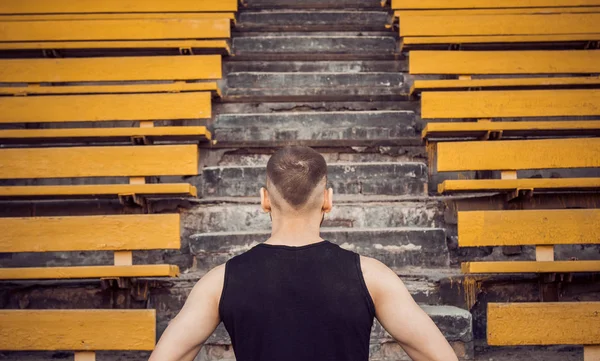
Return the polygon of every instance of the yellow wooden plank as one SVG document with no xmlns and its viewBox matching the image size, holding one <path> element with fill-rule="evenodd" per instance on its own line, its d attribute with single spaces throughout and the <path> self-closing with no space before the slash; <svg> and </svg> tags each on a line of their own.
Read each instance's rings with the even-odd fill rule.
<svg viewBox="0 0 600 361">
<path fill-rule="evenodd" d="M 91 121 L 115 121 L 160 120 L 211 118 L 211 94 L 207 92 L 188 92 L 186 93 L 137 94 L 84 95 L 8 97 L 0 97 L 0 108 L 2 112 L 0 116 L 0 123 L 70 122 Z"/>
<path fill-rule="evenodd" d="M 117 266 L 132 266 L 133 264 L 133 252 L 131 251 L 118 251 L 114 252 L 114 265 Z"/>
<path fill-rule="evenodd" d="M 489 345 L 498 346 L 521 345 L 595 345 L 600 344 L 600 302 L 566 302 L 556 303 L 545 302 L 541 303 L 489 303 L 487 315 L 487 340 Z"/>
<path fill-rule="evenodd" d="M 543 35 L 502 35 L 480 36 L 425 36 L 405 37 L 401 40 L 403 49 L 409 49 L 413 46 L 418 45 L 460 44 L 482 44 L 505 43 L 539 43 L 550 42 L 554 43 L 567 42 L 598 41 L 600 34 L 599 32 L 587 34 L 565 34 Z"/>
<path fill-rule="evenodd" d="M 600 361 L 600 346 L 596 345 L 592 346 L 588 345 L 584 347 L 584 361 Z"/>
<path fill-rule="evenodd" d="M 0 86 L 0 95 L 38 95 L 93 94 L 106 94 L 117 93 L 121 94 L 132 93 L 169 93 L 190 92 L 211 91 L 218 95 L 219 89 L 216 82 L 202 82 L 196 83 L 174 82 L 175 83 L 155 84 L 115 85 L 76 85 L 54 86 L 12 86 L 4 87 Z"/>
<path fill-rule="evenodd" d="M 184 137 L 193 136 L 199 139 L 211 140 L 211 133 L 203 126 L 185 126 L 177 127 L 173 126 L 170 127 L 132 128 L 85 128 L 63 129 L 14 129 L 0 130 L 0 139 L 51 139 L 55 138 L 66 139 L 89 138 L 112 138 L 135 137 L 175 137 L 179 136 Z"/>
<path fill-rule="evenodd" d="M 0 41 L 81 41 L 104 40 L 155 40 L 178 39 L 224 39 L 230 37 L 230 19 L 126 19 L 104 20 L 75 20 L 63 21 L 59 20 L 37 21 L 18 21 L 0 22 Z"/>
<path fill-rule="evenodd" d="M 195 41 L 185 40 L 181 41 L 175 40 L 151 40 L 149 41 L 74 41 L 52 42 L 0 42 L 0 50 L 54 50 L 77 49 L 149 49 L 162 48 L 185 49 L 224 49 L 229 53 L 230 49 L 227 40 L 203 40 Z"/>
<path fill-rule="evenodd" d="M 172 195 L 197 196 L 197 189 L 189 184 L 185 183 L 179 184 L 166 184 L 145 184 L 141 185 L 123 184 L 91 185 L 46 186 L 6 186 L 0 187 L 0 198 L 21 198 L 54 197 L 65 198 L 74 197 L 96 197 L 126 195 L 138 195 L 142 196 L 155 195 Z"/>
<path fill-rule="evenodd" d="M 96 361 L 96 353 L 94 352 L 90 352 L 84 351 L 86 352 L 75 352 L 74 355 L 74 361 Z"/>
<path fill-rule="evenodd" d="M 587 14 L 530 14 L 518 15 L 514 14 L 486 15 L 456 15 L 440 17 L 436 16 L 404 16 L 400 24 L 400 36 L 453 36 L 510 35 L 544 35 L 567 34 L 589 34 L 598 32 L 598 21 L 600 21 L 600 14 L 595 13 Z"/>
<path fill-rule="evenodd" d="M 71 82 L 118 81 L 139 81 L 220 79 L 222 75 L 221 55 L 201 55 L 197 56 L 171 56 L 96 58 L 39 59 L 0 59 L 0 83 L 39 83 L 50 82 L 54 83 Z"/>
<path fill-rule="evenodd" d="M 111 266 L 91 266 L 69 267 L 39 267 L 17 268 L 0 268 L 0 280 L 19 280 L 60 279 L 82 279 L 125 278 L 148 277 L 177 277 L 179 274 L 179 268 L 174 265 L 145 265 L 123 266 Z"/>
<path fill-rule="evenodd" d="M 458 242 L 461 247 L 497 246 L 538 245 L 579 244 L 600 244 L 600 209 L 569 209 L 567 210 L 530 210 L 508 211 L 480 211 L 458 212 Z"/>
<path fill-rule="evenodd" d="M 0 3 L 0 14 L 59 14 L 63 13 L 68 14 L 93 13 L 136 13 L 191 12 L 236 12 L 238 8 L 237 0 L 172 0 L 168 1 L 158 0 L 105 0 L 101 1 L 91 0 L 79 0 L 75 2 L 71 0 L 29 0 L 25 1 L 15 0 L 2 0 Z"/>
<path fill-rule="evenodd" d="M 567 7 L 590 6 L 600 6 L 600 0 L 504 0 L 500 2 L 495 0 L 455 0 L 450 2 L 445 0 L 392 0 L 392 9 L 480 9 L 521 8 L 544 7 Z"/>
<path fill-rule="evenodd" d="M 445 133 L 460 134 L 467 137 L 469 133 L 478 134 L 489 132 L 504 132 L 519 131 L 523 132 L 527 131 L 533 134 L 537 132 L 552 131 L 563 131 L 567 133 L 570 131 L 592 131 L 596 130 L 600 131 L 600 121 L 538 121 L 516 122 L 462 122 L 428 123 L 422 134 L 423 138 L 427 139 L 431 137 L 443 137 Z"/>
<path fill-rule="evenodd" d="M 587 273 L 600 272 L 600 261 L 552 261 L 548 262 L 528 261 L 512 261 L 490 262 L 466 262 L 461 265 L 462 272 L 465 274 L 500 274 L 523 273 Z"/>
<path fill-rule="evenodd" d="M 536 261 L 541 262 L 550 262 L 555 260 L 554 250 L 554 246 L 552 245 L 542 245 L 540 246 L 536 246 L 535 249 L 535 255 Z"/>
<path fill-rule="evenodd" d="M 563 168 L 589 168 L 600 167 L 600 138 L 572 138 L 567 139 L 516 140 L 510 141 L 472 142 L 443 142 L 437 144 L 437 168 L 438 172 L 457 171 L 496 170 L 556 169 Z"/>
<path fill-rule="evenodd" d="M 600 72 L 600 51 L 594 50 L 563 50 L 559 51 L 425 51 L 411 51 L 410 56 L 410 74 L 449 74 L 456 75 L 479 74 L 569 74 L 582 73 L 587 74 Z"/>
<path fill-rule="evenodd" d="M 553 191 L 576 190 L 593 190 L 600 189 L 600 178 L 539 178 L 532 179 L 502 180 L 497 179 L 485 180 L 447 180 L 438 186 L 438 193 L 475 192 L 508 192 L 518 190 Z"/>
<path fill-rule="evenodd" d="M 480 118 L 521 117 L 566 116 L 595 116 L 600 115 L 600 89 L 570 89 L 568 90 L 539 90 L 456 92 L 423 92 L 422 97 L 422 115 L 423 119 Z"/>
<path fill-rule="evenodd" d="M 64 14 L 34 14 L 20 15 L 8 14 L 0 15 L 0 21 L 37 21 L 42 20 L 46 21 L 51 20 L 100 20 L 123 19 L 208 19 L 214 19 L 225 18 L 231 20 L 235 20 L 235 12 L 229 12 L 177 12 L 143 13 L 86 13 Z"/>
<path fill-rule="evenodd" d="M 546 7 L 524 8 L 502 8 L 462 9 L 410 10 L 398 10 L 394 12 L 394 18 L 400 18 L 404 16 L 412 16 L 416 15 L 425 16 L 437 16 L 460 15 L 484 15 L 507 14 L 540 14 L 575 13 L 595 13 L 600 12 L 600 6 L 587 6 L 585 7 Z"/>
<path fill-rule="evenodd" d="M 61 350 L 83 351 L 104 350 L 152 350 L 155 344 L 156 322 L 156 310 L 0 310 L 0 349 L 16 351 Z"/>
<path fill-rule="evenodd" d="M 92 250 L 103 251 L 145 250 L 158 249 L 180 249 L 180 218 L 178 214 L 162 214 L 160 215 L 122 215 L 67 217 L 52 217 L 0 218 L 0 229 L 4 230 L 0 235 L 0 252 L 51 252 L 74 251 L 88 251 Z"/>
<path fill-rule="evenodd" d="M 498 89 L 507 88 L 539 88 L 546 87 L 550 88 L 561 87 L 574 87 L 600 85 L 600 77 L 595 76 L 589 77 L 572 77 L 532 78 L 505 78 L 483 79 L 462 79 L 432 80 L 415 80 L 411 89 L 411 94 L 420 93 L 426 90 L 438 91 L 449 90 L 485 89 L 488 88 Z"/>
<path fill-rule="evenodd" d="M 165 145 L 163 146 L 86 147 L 52 148 L 4 149 L 0 149 L 0 179 L 52 178 L 122 176 L 192 175 L 198 175 L 198 150 L 196 145 Z"/>
</svg>

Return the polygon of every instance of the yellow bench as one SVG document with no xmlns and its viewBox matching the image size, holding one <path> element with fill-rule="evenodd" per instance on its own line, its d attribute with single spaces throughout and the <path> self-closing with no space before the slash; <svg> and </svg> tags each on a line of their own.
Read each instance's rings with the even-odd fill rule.
<svg viewBox="0 0 600 361">
<path fill-rule="evenodd" d="M 15 268 L 0 268 L 0 280 L 49 279 L 80 279 L 140 277 L 173 277 L 179 274 L 178 266 L 166 265 L 132 265 L 132 250 L 180 249 L 180 218 L 178 214 L 145 215 L 121 215 L 55 217 L 0 218 L 0 226 L 3 231 L 0 237 L 0 253 L 106 251 L 114 251 L 114 265 L 57 267 L 41 267 L 33 265 Z"/>
<path fill-rule="evenodd" d="M 68 350 L 75 351 L 75 361 L 95 361 L 95 351 L 149 351 L 154 349 L 156 335 L 156 310 L 0 310 L 0 350 L 9 351 L 63 351 Z"/>
<path fill-rule="evenodd" d="M 154 121 L 211 118 L 211 94 L 219 94 L 216 82 L 197 82 L 220 79 L 222 75 L 221 57 L 215 54 L 205 56 L 171 57 L 159 56 L 153 57 L 92 58 L 74 59 L 18 59 L 0 60 L 0 84 L 0 106 L 3 110 L 0 123 L 57 123 L 113 121 L 140 121 L 143 126 L 152 126 Z M 121 141 L 129 139 L 142 139 L 146 142 L 157 140 L 209 140 L 211 136 L 205 127 L 185 127 L 101 128 L 0 130 L 0 141 L 5 142 L 59 142 L 67 140 L 88 141 Z"/>
<path fill-rule="evenodd" d="M 547 169 L 592 168 L 600 167 L 600 138 L 574 138 L 564 139 L 453 142 L 443 142 L 434 144 L 435 157 L 430 157 L 431 167 L 440 172 L 487 171 L 502 171 L 502 179 L 487 179 L 447 180 L 438 186 L 438 192 L 443 193 L 490 191 L 554 191 L 577 190 L 591 190 L 600 188 L 600 178 L 565 178 L 545 179 L 541 178 L 525 179 L 518 179 L 516 171 L 523 170 Z"/>
<path fill-rule="evenodd" d="M 487 336 L 488 344 L 494 346 L 555 345 L 584 345 L 584 361 L 596 361 L 600 359 L 600 302 L 574 302 L 550 303 L 489 303 L 487 315 Z"/>
<path fill-rule="evenodd" d="M 554 260 L 554 245 L 575 245 L 596 244 L 600 243 L 600 209 L 567 209 L 565 210 L 529 210 L 507 211 L 478 211 L 458 212 L 458 242 L 460 247 L 517 246 L 536 246 L 536 261 L 528 261 L 466 262 L 462 264 L 462 272 L 468 274 L 495 273 L 564 273 L 587 272 L 600 272 L 600 261 L 580 260 Z"/>
<path fill-rule="evenodd" d="M 593 136 L 600 133 L 600 121 L 579 121 L 575 120 L 567 121 L 520 121 L 516 122 L 508 121 L 498 121 L 480 120 L 476 122 L 457 122 L 435 123 L 428 123 L 422 133 L 422 138 L 427 141 L 449 140 L 453 138 L 468 139 L 466 138 L 483 140 L 532 137 L 552 137 L 561 136 L 565 137 L 574 136 Z"/>
<path fill-rule="evenodd" d="M 395 11 L 395 18 L 399 18 L 400 35 L 402 39 L 402 49 L 411 49 L 417 47 L 430 47 L 445 48 L 449 45 L 472 44 L 486 45 L 497 44 L 532 43 L 597 42 L 600 37 L 600 31 L 596 25 L 600 15 L 600 4 L 597 0 L 581 1 L 548 0 L 530 1 L 510 1 L 504 2 L 460 0 L 451 3 L 437 0 L 422 1 L 408 0 L 393 0 L 392 7 Z"/>
<path fill-rule="evenodd" d="M 491 89 L 556 88 L 567 87 L 596 86 L 600 85 L 600 77 L 588 75 L 600 73 L 600 51 L 586 50 L 576 50 L 566 51 L 561 51 L 411 51 L 410 56 L 410 75 L 439 75 L 456 77 L 454 79 L 432 80 L 415 80 L 411 93 L 418 93 L 423 91 Z M 562 75 L 559 77 L 542 77 L 538 75 Z M 498 75 L 512 75 L 509 79 Z M 471 76 L 481 76 L 475 79 Z"/>
<path fill-rule="evenodd" d="M 74 198 L 117 197 L 124 199 L 153 195 L 188 196 L 196 196 L 196 188 L 188 184 L 145 184 L 145 177 L 154 176 L 189 176 L 198 174 L 198 150 L 196 145 L 164 145 L 160 146 L 120 146 L 53 148 L 30 148 L 0 149 L 0 179 L 12 180 L 25 179 L 116 177 L 128 177 L 131 184 L 99 184 L 54 186 L 0 186 L 0 199 L 31 198 Z"/>
<path fill-rule="evenodd" d="M 558 90 L 474 91 L 423 92 L 421 102 L 423 119 L 454 119 L 458 118 L 487 119 L 513 117 L 529 117 L 596 116 L 600 115 L 600 89 L 564 89 Z"/>
<path fill-rule="evenodd" d="M 215 49 L 229 53 L 229 43 L 231 22 L 237 9 L 237 1 L 229 0 L 216 2 L 183 0 L 171 2 L 147 1 L 109 1 L 96 4 L 86 1 L 75 4 L 67 1 L 29 1 L 24 4 L 10 0 L 0 4 L 0 50 L 29 50 L 96 49 L 175 48 L 186 54 L 192 54 L 195 49 Z"/>
</svg>

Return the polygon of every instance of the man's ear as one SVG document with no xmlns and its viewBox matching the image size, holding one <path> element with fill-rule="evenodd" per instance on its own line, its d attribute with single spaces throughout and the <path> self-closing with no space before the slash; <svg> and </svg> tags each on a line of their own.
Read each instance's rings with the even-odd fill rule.
<svg viewBox="0 0 600 361">
<path fill-rule="evenodd" d="M 333 188 L 329 188 L 324 191 L 324 199 L 322 208 L 322 212 L 327 213 L 331 212 L 333 205 Z"/>
<path fill-rule="evenodd" d="M 262 187 L 260 190 L 261 204 L 261 208 L 262 208 L 264 212 L 269 213 L 271 212 L 271 203 L 268 192 L 266 188 Z"/>
</svg>

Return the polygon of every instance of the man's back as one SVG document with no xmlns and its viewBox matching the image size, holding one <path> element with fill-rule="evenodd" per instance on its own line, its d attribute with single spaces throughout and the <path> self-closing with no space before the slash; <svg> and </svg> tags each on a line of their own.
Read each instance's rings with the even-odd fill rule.
<svg viewBox="0 0 600 361">
<path fill-rule="evenodd" d="M 183 308 L 164 333 L 151 357 L 150 361 L 193 361 L 203 345 L 222 320 L 231 336 L 237 361 L 322 361 L 368 361 L 369 338 L 374 316 L 415 361 L 458 361 L 453 350 L 430 318 L 415 302 L 402 282 L 394 272 L 380 261 L 345 250 L 320 238 L 320 229 L 325 216 L 333 207 L 333 190 L 327 187 L 327 165 L 322 155 L 308 147 L 289 147 L 276 152 L 267 163 L 266 187 L 260 190 L 261 208 L 270 215 L 272 222 L 271 237 L 263 243 L 208 272 L 195 286 Z"/>
<path fill-rule="evenodd" d="M 219 308 L 221 318 L 232 339 L 237 361 L 259 360 L 264 361 L 294 360 L 330 361 L 338 360 L 353 361 L 367 361 L 369 353 L 369 339 L 375 313 L 373 302 L 365 285 L 360 267 L 360 258 L 358 254 L 345 250 L 330 242 L 325 241 L 299 247 L 262 244 L 226 262 L 224 286 Z"/>
</svg>

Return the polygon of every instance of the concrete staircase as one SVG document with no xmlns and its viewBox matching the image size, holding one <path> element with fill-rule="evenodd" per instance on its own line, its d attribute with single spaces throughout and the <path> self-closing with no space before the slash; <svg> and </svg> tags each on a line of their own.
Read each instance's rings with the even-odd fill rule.
<svg viewBox="0 0 600 361">
<path fill-rule="evenodd" d="M 344 247 L 385 262 L 400 275 L 413 295 L 438 324 L 459 354 L 465 359 L 473 358 L 472 325 L 470 312 L 444 301 L 439 281 L 459 275 L 451 265 L 441 205 L 427 196 L 428 175 L 424 148 L 420 141 L 421 122 L 416 111 L 417 103 L 407 101 L 408 86 L 404 78 L 408 63 L 397 52 L 397 37 L 385 26 L 391 15 L 376 1 L 297 2 L 293 1 L 252 1 L 238 16 L 237 32 L 233 39 L 233 55 L 226 64 L 223 102 L 217 106 L 213 129 L 218 142 L 206 160 L 203 176 L 196 181 L 203 196 L 202 203 L 184 215 L 184 238 L 194 259 L 194 268 L 187 278 L 202 273 L 268 238 L 270 218 L 259 209 L 257 194 L 265 179 L 264 168 L 271 153 L 276 147 L 288 144 L 312 145 L 324 154 L 330 166 L 329 181 L 336 194 L 334 211 L 326 217 L 322 236 Z M 406 360 L 406 356 L 379 324 L 372 333 L 372 360 Z M 227 359 L 228 336 L 221 328 L 209 341 L 210 346 L 202 358 L 208 360 Z"/>
</svg>

